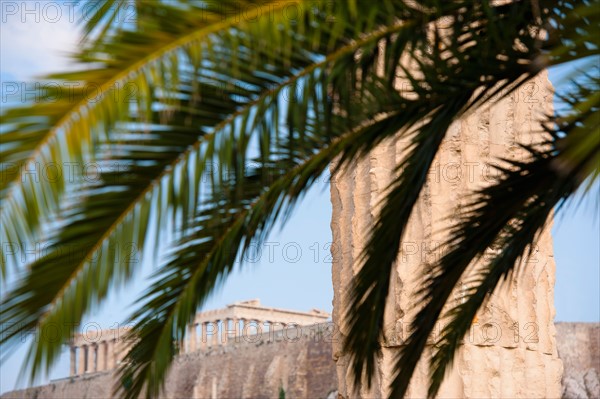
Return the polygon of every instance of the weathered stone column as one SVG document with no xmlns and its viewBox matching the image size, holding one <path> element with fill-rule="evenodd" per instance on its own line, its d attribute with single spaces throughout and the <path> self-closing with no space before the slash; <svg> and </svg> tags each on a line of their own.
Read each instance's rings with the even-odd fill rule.
<svg viewBox="0 0 600 399">
<path fill-rule="evenodd" d="M 103 371 L 109 370 L 110 369 L 109 360 L 110 362 L 109 355 L 109 340 L 102 341 L 103 355 L 104 360 L 102 365 L 103 369 Z"/>
<path fill-rule="evenodd" d="M 206 349 L 206 348 L 209 344 L 207 332 L 207 327 L 208 323 L 206 322 L 202 322 L 201 325 L 201 345 L 202 349 Z"/>
<path fill-rule="evenodd" d="M 235 317 L 231 319 L 232 320 L 234 339 L 235 342 L 238 342 L 240 334 L 239 333 L 239 324 L 240 326 L 239 319 Z"/>
<path fill-rule="evenodd" d="M 106 342 L 107 344 L 107 367 L 110 371 L 110 369 L 114 369 L 116 365 L 116 356 L 115 349 L 116 351 L 115 345 L 116 347 L 115 339 L 111 339 Z"/>
<path fill-rule="evenodd" d="M 96 362 L 96 371 L 102 371 L 106 370 L 106 343 L 105 341 L 101 341 L 97 343 Z"/>
<path fill-rule="evenodd" d="M 220 333 L 221 337 L 221 341 L 220 341 L 222 345 L 226 345 L 228 341 L 228 340 L 229 318 L 224 318 L 221 322 L 221 329 Z"/>
<path fill-rule="evenodd" d="M 72 376 L 76 375 L 76 347 L 74 346 L 70 346 L 70 376 Z"/>
<path fill-rule="evenodd" d="M 97 351 L 98 347 L 95 343 L 88 347 L 88 363 L 87 370 L 92 373 L 97 371 Z"/>
<path fill-rule="evenodd" d="M 188 337 L 188 341 L 187 352 L 192 352 L 196 351 L 196 337 L 197 339 L 196 325 L 197 324 L 193 323 L 188 327 L 188 331 L 187 333 Z"/>
<path fill-rule="evenodd" d="M 243 340 L 247 334 L 247 327 L 249 322 L 250 321 L 245 318 L 241 318 L 241 329 L 240 336 Z"/>
<path fill-rule="evenodd" d="M 252 321 L 254 321 L 256 329 L 256 334 L 262 336 L 263 330 L 264 332 L 264 322 L 260 320 L 256 319 Z"/>
<path fill-rule="evenodd" d="M 352 163 L 342 174 L 333 177 L 331 187 L 332 205 L 334 311 L 333 320 L 340 329 L 340 339 L 334 341 L 334 357 L 337 363 L 339 392 L 342 398 L 381 398 L 387 396 L 393 368 L 393 358 L 407 336 L 410 322 L 415 310 L 414 293 L 423 276 L 426 266 L 439 259 L 444 250 L 435 248 L 446 238 L 442 232 L 453 222 L 452 217 L 466 202 L 466 195 L 492 181 L 495 170 L 487 164 L 499 164 L 498 157 L 523 158 L 524 154 L 517 144 L 530 144 L 539 141 L 541 128 L 537 121 L 544 113 L 552 115 L 552 95 L 546 72 L 542 74 L 512 96 L 453 124 L 429 174 L 428 181 L 413 212 L 393 271 L 384 322 L 383 353 L 378 362 L 373 388 L 353 387 L 348 354 L 343 351 L 342 342 L 349 329 L 341 317 L 349 299 L 348 288 L 360 265 L 357 261 L 377 216 L 376 206 L 388 184 L 394 179 L 394 168 L 401 160 L 407 144 L 406 139 L 387 140 L 361 162 Z M 454 366 L 440 390 L 440 398 L 527 398 L 560 397 L 562 365 L 557 356 L 555 341 L 553 293 L 555 268 L 549 229 L 541 235 L 533 255 L 520 265 L 520 273 L 513 275 L 511 284 L 496 292 L 474 321 L 472 328 L 455 359 Z M 421 361 L 416 370 L 407 396 L 411 398 L 427 397 L 428 364 Z M 461 300 L 459 293 L 452 300 Z"/>
<path fill-rule="evenodd" d="M 214 328 L 213 332 L 212 341 L 212 346 L 216 346 L 220 345 L 220 341 L 219 336 L 220 335 L 219 330 L 219 320 L 215 320 L 212 324 Z"/>
<path fill-rule="evenodd" d="M 79 347 L 79 360 L 78 364 L 79 370 L 78 374 L 81 375 L 85 374 L 86 370 L 88 353 L 87 352 L 87 345 L 83 345 Z"/>
<path fill-rule="evenodd" d="M 226 318 L 224 322 L 224 343 L 228 343 L 231 338 L 234 342 L 237 342 L 237 329 L 238 331 L 237 325 L 238 321 L 237 318 Z M 231 328 L 230 326 L 231 323 Z"/>
</svg>

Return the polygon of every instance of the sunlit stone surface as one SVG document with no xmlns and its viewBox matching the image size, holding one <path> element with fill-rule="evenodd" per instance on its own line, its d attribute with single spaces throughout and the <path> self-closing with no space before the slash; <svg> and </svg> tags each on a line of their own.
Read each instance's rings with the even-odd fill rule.
<svg viewBox="0 0 600 399">
<path fill-rule="evenodd" d="M 344 398 L 380 398 L 386 396 L 393 368 L 392 360 L 408 331 L 408 326 L 416 308 L 413 294 L 427 265 L 440 258 L 445 248 L 436 248 L 444 239 L 445 230 L 455 220 L 453 216 L 467 201 L 466 195 L 492 181 L 496 172 L 488 164 L 498 164 L 498 158 L 523 159 L 524 153 L 517 144 L 529 144 L 540 141 L 541 126 L 536 122 L 543 114 L 552 113 L 552 90 L 545 72 L 514 94 L 453 124 L 429 174 L 428 182 L 411 217 L 393 272 L 384 323 L 383 355 L 379 360 L 374 385 L 371 390 L 353 385 L 349 370 L 349 355 L 343 352 L 341 341 L 335 342 L 333 352 L 336 361 L 340 395 Z M 561 396 L 562 362 L 558 359 L 555 339 L 553 291 L 555 271 L 551 237 L 548 229 L 540 238 L 532 256 L 519 267 L 520 274 L 489 302 L 474 321 L 471 331 L 455 360 L 455 367 L 440 390 L 440 397 L 483 398 L 556 398 Z M 333 246 L 334 321 L 339 327 L 342 336 L 349 333 L 341 315 L 349 299 L 348 288 L 359 267 L 357 260 L 364 246 L 377 214 L 377 206 L 384 190 L 394 177 L 394 168 L 401 160 L 406 141 L 397 140 L 384 143 L 365 159 L 349 166 L 342 174 L 333 177 L 331 186 Z M 408 396 L 417 398 L 426 397 L 428 372 L 426 362 L 422 362 L 414 374 Z M 460 287 L 451 300 L 460 301 Z"/>
</svg>

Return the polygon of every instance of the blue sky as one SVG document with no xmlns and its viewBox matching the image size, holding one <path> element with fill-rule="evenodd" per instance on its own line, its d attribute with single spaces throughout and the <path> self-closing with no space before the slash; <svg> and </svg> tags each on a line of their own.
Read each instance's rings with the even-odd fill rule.
<svg viewBox="0 0 600 399">
<path fill-rule="evenodd" d="M 303 310 L 315 308 L 331 311 L 333 294 L 329 258 L 331 205 L 328 185 L 323 181 L 312 189 L 283 228 L 275 230 L 260 253 L 236 271 L 208 302 L 205 308 L 216 308 L 240 300 L 260 298 L 264 305 Z M 557 269 L 555 295 L 556 321 L 600 321 L 600 243 L 598 202 L 600 186 L 596 185 L 592 193 L 587 195 L 579 207 L 569 206 L 555 221 L 553 231 Z M 78 40 L 77 27 L 66 14 L 56 20 L 49 14 L 35 22 L 35 15 L 7 15 L 4 2 L 0 2 L 3 14 L 0 24 L 0 79 L 3 85 L 8 82 L 25 81 L 49 72 L 63 70 L 70 65 L 65 54 L 75 49 Z M 122 322 L 133 308 L 130 304 L 143 289 L 144 279 L 151 271 L 149 265 L 144 265 L 143 270 L 126 290 L 116 293 L 86 321 L 106 329 Z M 0 393 L 14 388 L 25 351 L 25 346 L 3 363 L 0 372 Z M 51 379 L 66 376 L 68 372 L 68 361 L 66 353 L 51 374 Z M 554 69 L 549 76 L 555 84 L 563 71 Z"/>
</svg>

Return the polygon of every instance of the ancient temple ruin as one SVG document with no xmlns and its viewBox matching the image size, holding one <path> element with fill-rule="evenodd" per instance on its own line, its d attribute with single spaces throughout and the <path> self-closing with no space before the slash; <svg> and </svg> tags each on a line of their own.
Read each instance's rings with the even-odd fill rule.
<svg viewBox="0 0 600 399">
<path fill-rule="evenodd" d="M 337 366 L 340 398 L 387 398 L 389 384 L 393 376 L 394 357 L 406 338 L 411 320 L 417 309 L 413 296 L 424 276 L 425 266 L 438 260 L 445 249 L 438 244 L 445 242 L 453 217 L 466 203 L 469 193 L 494 181 L 496 171 L 491 165 L 498 163 L 500 158 L 521 159 L 527 154 L 518 144 L 530 145 L 540 141 L 543 130 L 539 122 L 544 115 L 552 115 L 552 88 L 544 71 L 516 92 L 452 124 L 428 175 L 428 180 L 413 211 L 392 274 L 383 328 L 382 355 L 378 361 L 372 389 L 354 385 L 350 369 L 350 354 L 344 351 L 342 339 L 334 342 L 333 351 Z M 540 237 L 531 256 L 520 265 L 518 274 L 481 309 L 456 357 L 453 368 L 440 389 L 440 398 L 556 398 L 561 396 L 562 364 L 558 357 L 555 337 L 554 314 L 554 290 L 555 268 L 549 227 Z M 343 314 L 349 302 L 349 287 L 360 266 L 358 260 L 377 215 L 377 207 L 403 158 L 408 141 L 401 136 L 383 143 L 359 162 L 353 163 L 332 179 L 331 196 L 333 207 L 332 221 L 333 241 L 335 245 L 333 268 L 334 303 L 333 322 L 339 327 L 342 338 L 349 333 Z M 417 365 L 407 396 L 411 398 L 427 397 L 429 372 L 426 359 Z M 451 300 L 461 300 L 460 285 Z M 428 357 L 430 345 L 423 358 Z"/>
<path fill-rule="evenodd" d="M 224 308 L 198 313 L 193 322 L 188 327 L 185 339 L 180 343 L 180 353 L 184 354 L 239 342 L 255 342 L 264 335 L 267 337 L 278 330 L 323 323 L 329 319 L 330 315 L 323 311 L 315 309 L 308 312 L 303 312 L 262 306 L 257 298 L 228 305 Z M 76 335 L 70 343 L 70 376 L 74 376 L 113 370 L 120 364 L 131 347 L 131 342 L 126 338 L 130 328 L 125 327 L 120 329 L 96 330 Z"/>
</svg>

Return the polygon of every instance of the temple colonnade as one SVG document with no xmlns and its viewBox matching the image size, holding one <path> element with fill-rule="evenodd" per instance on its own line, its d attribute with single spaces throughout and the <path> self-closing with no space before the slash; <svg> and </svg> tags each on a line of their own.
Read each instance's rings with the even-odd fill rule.
<svg viewBox="0 0 600 399">
<path fill-rule="evenodd" d="M 302 312 L 261 306 L 260 301 L 256 299 L 228 305 L 224 308 L 198 313 L 192 323 L 188 326 L 186 335 L 183 341 L 179 342 L 180 348 L 180 353 L 189 353 L 232 343 L 247 342 L 255 342 L 257 336 L 261 336 L 266 333 L 270 334 L 284 328 L 315 324 L 327 321 L 331 317 L 328 313 L 314 309 L 308 312 Z M 118 366 L 124 359 L 131 345 L 126 339 L 129 328 L 95 331 L 86 334 L 77 334 L 70 344 L 70 376 L 82 375 L 112 370 Z"/>
</svg>

